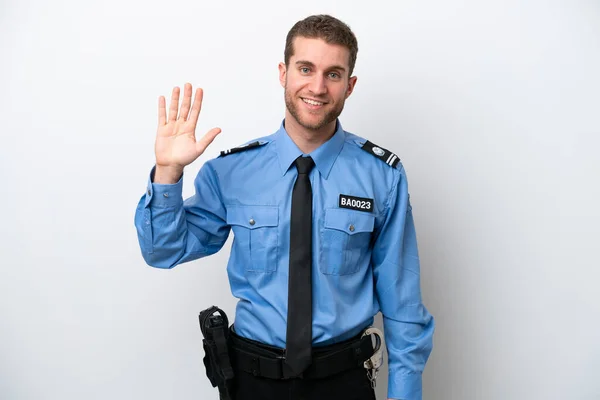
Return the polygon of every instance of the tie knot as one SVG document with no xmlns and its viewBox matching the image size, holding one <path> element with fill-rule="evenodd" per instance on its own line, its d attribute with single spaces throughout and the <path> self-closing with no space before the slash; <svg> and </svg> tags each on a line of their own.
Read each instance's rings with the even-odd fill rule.
<svg viewBox="0 0 600 400">
<path fill-rule="evenodd" d="M 310 156 L 308 157 L 304 157 L 300 156 L 295 160 L 295 164 L 299 174 L 308 174 L 312 169 L 315 165 L 314 161 L 313 160 Z"/>
</svg>

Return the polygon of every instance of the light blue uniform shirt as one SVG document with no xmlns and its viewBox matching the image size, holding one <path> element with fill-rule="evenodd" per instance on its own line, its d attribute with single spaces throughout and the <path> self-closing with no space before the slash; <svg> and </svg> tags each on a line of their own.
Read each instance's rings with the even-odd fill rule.
<svg viewBox="0 0 600 400">
<path fill-rule="evenodd" d="M 348 339 L 372 324 L 374 315 L 382 311 L 389 363 L 388 398 L 407 400 L 420 400 L 422 396 L 422 372 L 431 351 L 434 320 L 421 301 L 419 257 L 405 171 L 400 161 L 394 167 L 361 148 L 366 140 L 343 130 L 338 120 L 336 131 L 332 138 L 311 153 L 315 166 L 310 174 L 313 196 L 313 346 L 320 346 Z M 288 292 L 288 271 L 290 234 L 291 193 L 298 173 L 292 162 L 303 153 L 289 137 L 283 123 L 277 133 L 258 139 L 261 146 L 215 158 L 203 164 L 194 182 L 195 194 L 184 201 L 182 197 L 182 180 L 174 184 L 155 184 L 151 173 L 146 194 L 141 199 L 136 210 L 135 221 L 143 257 L 149 265 L 160 268 L 171 268 L 179 264 L 213 254 L 222 248 L 232 229 L 234 238 L 227 268 L 232 293 L 238 300 L 234 324 L 237 333 L 242 336 L 278 347 L 285 348 Z M 362 209 L 340 208 L 340 195 L 371 199 L 371 210 L 367 210 L 364 202 L 354 204 Z"/>
</svg>

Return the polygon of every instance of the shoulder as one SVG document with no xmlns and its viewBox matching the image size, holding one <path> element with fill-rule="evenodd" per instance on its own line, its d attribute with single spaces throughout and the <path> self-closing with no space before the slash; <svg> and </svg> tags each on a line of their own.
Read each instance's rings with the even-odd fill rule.
<svg viewBox="0 0 600 400">
<path fill-rule="evenodd" d="M 356 149 L 359 156 L 364 157 L 378 163 L 384 163 L 392 169 L 400 170 L 403 168 L 400 157 L 394 152 L 372 142 L 365 138 L 359 136 L 352 133 L 346 132 L 346 142 L 350 148 Z"/>
<path fill-rule="evenodd" d="M 246 142 L 230 148 L 225 149 L 221 149 L 218 155 L 209 162 L 213 163 L 216 166 L 230 167 L 230 166 L 248 161 L 257 157 L 263 157 L 266 151 L 271 148 L 271 145 L 274 141 L 276 135 L 272 134 L 271 135 L 255 138 Z"/>
<path fill-rule="evenodd" d="M 270 135 L 253 139 L 233 147 L 226 149 L 221 149 L 217 156 L 211 159 L 207 160 L 206 164 L 208 168 L 213 169 L 216 174 L 220 176 L 224 176 L 235 171 L 241 171 L 256 167 L 256 164 L 265 161 L 265 157 L 271 157 L 271 145 L 274 141 L 274 136 Z"/>
</svg>

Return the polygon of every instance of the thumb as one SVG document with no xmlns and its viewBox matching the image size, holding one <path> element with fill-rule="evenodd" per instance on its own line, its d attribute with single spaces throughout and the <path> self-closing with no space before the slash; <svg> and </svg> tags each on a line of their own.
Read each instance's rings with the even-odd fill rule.
<svg viewBox="0 0 600 400">
<path fill-rule="evenodd" d="M 208 132 L 199 140 L 196 143 L 196 149 L 198 153 L 200 156 L 213 141 L 217 135 L 221 132 L 221 128 L 213 128 Z"/>
</svg>

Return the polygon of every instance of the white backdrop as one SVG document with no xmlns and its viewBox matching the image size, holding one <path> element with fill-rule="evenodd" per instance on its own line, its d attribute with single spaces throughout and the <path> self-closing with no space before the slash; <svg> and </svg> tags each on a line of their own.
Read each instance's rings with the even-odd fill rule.
<svg viewBox="0 0 600 400">
<path fill-rule="evenodd" d="M 600 3 L 596 1 L 358 1 L 246 2 L 126 0 L 82 1 L 1 0 L 0 5 L 0 115 L 2 195 L 0 199 L 0 396 L 1 400 L 208 399 L 218 397 L 204 375 L 198 311 L 216 303 L 233 316 L 234 304 L 224 272 L 230 241 L 220 254 L 166 271 L 147 267 L 140 254 L 132 218 L 153 163 L 157 97 L 188 81 L 206 90 L 199 134 L 219 125 L 224 131 L 203 157 L 186 169 L 184 196 L 191 195 L 193 177 L 204 161 L 224 149 L 277 130 L 284 113 L 283 91 L 277 79 L 277 63 L 282 60 L 286 33 L 296 21 L 314 13 L 330 13 L 350 24 L 358 38 L 357 86 L 341 117 L 343 127 L 399 154 L 408 173 L 421 254 L 424 302 L 438 321 L 434 348 L 424 376 L 424 400 L 600 400 L 600 299 L 599 282 L 600 196 Z M 378 383 L 378 399 L 385 399 L 386 370 Z"/>
</svg>

